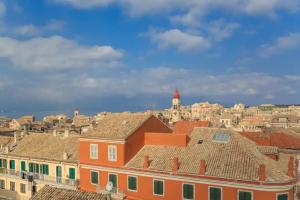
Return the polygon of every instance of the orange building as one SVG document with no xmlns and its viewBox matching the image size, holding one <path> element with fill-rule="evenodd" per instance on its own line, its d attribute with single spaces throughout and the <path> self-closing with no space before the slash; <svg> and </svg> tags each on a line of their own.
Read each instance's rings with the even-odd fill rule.
<svg viewBox="0 0 300 200">
<path fill-rule="evenodd" d="M 102 118 L 95 129 L 87 133 L 80 138 L 80 189 L 85 191 L 110 192 L 114 198 L 123 198 L 135 200 L 141 199 L 150 200 L 162 199 L 173 200 L 181 199 L 190 200 L 198 199 L 211 200 L 294 200 L 297 173 L 295 169 L 297 164 L 292 157 L 284 163 L 270 158 L 264 154 L 268 150 L 258 148 L 254 142 L 229 129 L 200 128 L 195 124 L 192 132 L 183 134 L 173 133 L 171 129 L 155 117 L 141 114 L 125 114 L 111 114 Z"/>
</svg>

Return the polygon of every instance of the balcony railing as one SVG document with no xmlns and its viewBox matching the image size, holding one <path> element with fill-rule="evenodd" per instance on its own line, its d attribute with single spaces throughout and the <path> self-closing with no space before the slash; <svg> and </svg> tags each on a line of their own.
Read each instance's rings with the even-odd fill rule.
<svg viewBox="0 0 300 200">
<path fill-rule="evenodd" d="M 110 194 L 113 199 L 116 199 L 121 200 L 125 199 L 126 196 L 123 190 L 114 187 L 111 191 L 107 191 L 106 189 L 107 188 L 99 185 L 97 185 L 96 188 L 97 188 L 97 192 L 100 193 L 106 194 Z"/>
<path fill-rule="evenodd" d="M 79 180 L 77 179 L 65 179 L 61 177 L 53 177 L 46 175 L 37 173 L 27 172 L 20 172 L 15 170 L 4 168 L 0 168 L 0 175 L 12 176 L 13 177 L 22 179 L 27 180 L 30 182 L 37 181 L 41 181 L 46 182 L 50 184 L 72 186 L 77 187 L 79 184 Z"/>
</svg>

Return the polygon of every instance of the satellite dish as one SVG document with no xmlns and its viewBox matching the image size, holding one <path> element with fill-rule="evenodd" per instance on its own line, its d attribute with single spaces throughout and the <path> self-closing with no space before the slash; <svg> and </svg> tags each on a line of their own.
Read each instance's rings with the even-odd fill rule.
<svg viewBox="0 0 300 200">
<path fill-rule="evenodd" d="M 106 186 L 106 190 L 109 192 L 111 192 L 113 188 L 113 183 L 112 182 L 108 182 Z"/>
</svg>

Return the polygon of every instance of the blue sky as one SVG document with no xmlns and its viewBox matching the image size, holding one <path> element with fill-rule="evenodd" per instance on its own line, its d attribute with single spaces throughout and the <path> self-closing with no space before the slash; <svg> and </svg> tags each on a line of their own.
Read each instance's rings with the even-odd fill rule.
<svg viewBox="0 0 300 200">
<path fill-rule="evenodd" d="M 230 0 L 226 1 L 214 0 L 154 0 L 150 1 L 126 0 L 0 0 L 0 109 L 7 113 L 41 113 L 47 111 L 66 112 L 78 107 L 87 112 L 112 111 L 158 109 L 169 107 L 172 93 L 176 87 L 180 89 L 185 104 L 201 101 L 219 102 L 229 106 L 238 101 L 249 105 L 263 103 L 292 104 L 299 103 L 300 69 L 300 0 Z"/>
</svg>

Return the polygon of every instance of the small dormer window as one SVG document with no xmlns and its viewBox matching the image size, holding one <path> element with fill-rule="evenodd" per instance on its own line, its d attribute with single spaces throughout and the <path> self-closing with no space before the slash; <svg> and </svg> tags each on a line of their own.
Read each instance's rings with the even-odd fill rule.
<svg viewBox="0 0 300 200">
<path fill-rule="evenodd" d="M 215 142 L 219 142 L 228 143 L 230 139 L 230 135 L 227 133 L 221 132 L 217 132 L 214 134 L 213 141 Z"/>
</svg>

